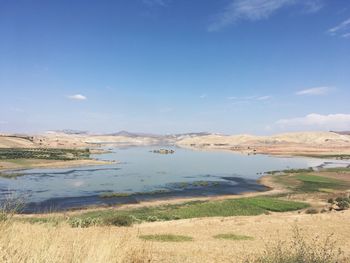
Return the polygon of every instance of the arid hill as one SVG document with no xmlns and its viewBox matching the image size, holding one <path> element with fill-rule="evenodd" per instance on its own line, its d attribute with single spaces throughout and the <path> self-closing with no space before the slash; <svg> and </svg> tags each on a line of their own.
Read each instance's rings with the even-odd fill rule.
<svg viewBox="0 0 350 263">
<path fill-rule="evenodd" d="M 0 148 L 79 148 L 88 147 L 90 148 L 102 145 L 154 145 L 175 144 L 181 147 L 201 149 L 218 149 L 243 152 L 246 153 L 261 153 L 283 155 L 350 155 L 350 135 L 331 132 L 302 132 L 288 133 L 269 136 L 239 135 L 223 135 L 199 133 L 158 136 L 136 135 L 127 133 L 112 135 L 104 135 L 82 134 L 58 132 L 47 132 L 46 134 L 30 136 L 24 135 L 0 135 Z"/>
<path fill-rule="evenodd" d="M 306 155 L 350 155 L 350 135 L 344 135 L 331 132 L 297 132 L 295 133 L 288 133 L 269 136 L 236 135 L 229 136 L 221 135 L 213 135 L 188 138 L 178 141 L 177 145 L 184 147 L 207 149 L 223 149 L 251 153 L 258 153 L 277 154 L 281 155 L 285 154 Z"/>
</svg>

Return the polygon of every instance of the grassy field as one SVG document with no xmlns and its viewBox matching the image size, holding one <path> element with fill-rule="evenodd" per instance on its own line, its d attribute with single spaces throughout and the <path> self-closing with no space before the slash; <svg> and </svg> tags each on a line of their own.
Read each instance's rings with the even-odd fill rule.
<svg viewBox="0 0 350 263">
<path fill-rule="evenodd" d="M 337 173 L 348 173 L 350 177 L 350 168 L 328 168 L 330 169 L 325 169 L 318 172 L 311 171 L 309 172 L 302 171 L 296 172 L 283 171 L 282 174 L 278 174 L 274 176 L 274 180 L 279 183 L 283 185 L 291 190 L 296 193 L 328 192 L 344 191 L 350 188 L 350 182 L 334 178 L 338 176 L 329 177 L 329 173 L 333 173 L 333 175 L 337 175 Z"/>
<path fill-rule="evenodd" d="M 309 205 L 303 202 L 287 201 L 272 197 L 255 197 L 249 198 L 230 199 L 221 201 L 197 201 L 189 202 L 173 205 L 165 205 L 122 210 L 110 209 L 97 211 L 85 212 L 68 218 L 68 220 L 61 217 L 32 217 L 24 220 L 33 223 L 45 223 L 58 224 L 66 220 L 72 227 L 86 227 L 98 225 L 105 225 L 128 226 L 137 223 L 146 222 L 165 221 L 205 217 L 218 217 L 241 216 L 248 216 L 264 214 L 271 212 L 282 212 L 300 210 L 308 207 Z"/>
</svg>

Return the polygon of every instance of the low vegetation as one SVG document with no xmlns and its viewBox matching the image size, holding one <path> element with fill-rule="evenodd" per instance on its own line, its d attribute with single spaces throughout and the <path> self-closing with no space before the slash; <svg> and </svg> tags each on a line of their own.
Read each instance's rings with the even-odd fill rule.
<svg viewBox="0 0 350 263">
<path fill-rule="evenodd" d="M 288 170 L 282 171 L 277 174 L 277 172 L 270 172 L 277 175 L 274 178 L 276 182 L 285 186 L 291 190 L 295 193 L 313 193 L 317 192 L 332 193 L 338 191 L 344 191 L 350 188 L 350 182 L 337 179 L 329 177 L 328 173 L 350 173 L 350 168 L 330 168 L 328 169 L 324 169 L 318 172 L 311 171 L 309 172 L 300 171 L 298 172 Z"/>
<path fill-rule="evenodd" d="M 253 198 L 248 198 L 232 199 L 220 201 L 196 201 L 173 205 L 166 205 L 133 209 L 123 210 L 108 209 L 108 210 L 86 212 L 69 219 L 70 225 L 74 227 L 85 227 L 97 225 L 103 225 L 128 226 L 134 223 L 146 222 L 163 221 L 204 217 L 216 217 L 241 216 L 258 215 L 271 212 L 279 212 L 292 211 L 307 208 L 308 204 L 301 202 L 288 201 L 270 197 L 255 197 Z M 36 222 L 41 222 L 38 218 Z M 98 218 L 98 221 L 93 220 Z"/>
<path fill-rule="evenodd" d="M 70 149 L 48 148 L 0 148 L 0 160 L 5 160 L 28 159 L 33 159 L 56 160 L 74 160 L 85 159 L 89 158 L 90 154 L 89 149 Z"/>
<path fill-rule="evenodd" d="M 232 241 L 247 240 L 253 240 L 254 238 L 250 236 L 243 235 L 239 235 L 230 233 L 226 234 L 219 234 L 214 236 L 215 239 L 234 240 Z"/>
<path fill-rule="evenodd" d="M 164 234 L 156 234 L 152 235 L 140 235 L 139 238 L 145 240 L 149 241 L 166 242 L 182 242 L 191 241 L 194 239 L 191 237 L 182 235 Z"/>
</svg>

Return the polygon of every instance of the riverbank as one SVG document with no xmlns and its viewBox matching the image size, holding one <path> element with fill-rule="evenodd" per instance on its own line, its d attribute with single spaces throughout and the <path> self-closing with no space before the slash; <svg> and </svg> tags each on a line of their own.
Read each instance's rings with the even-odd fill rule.
<svg viewBox="0 0 350 263">
<path fill-rule="evenodd" d="M 104 165 L 112 164 L 117 162 L 90 159 L 88 160 L 69 160 L 65 161 L 59 160 L 54 160 L 32 159 L 20 159 L 18 160 L 12 160 L 0 161 L 0 172 L 7 172 L 13 170 L 18 170 L 38 168 L 69 168 L 89 166 Z"/>
</svg>

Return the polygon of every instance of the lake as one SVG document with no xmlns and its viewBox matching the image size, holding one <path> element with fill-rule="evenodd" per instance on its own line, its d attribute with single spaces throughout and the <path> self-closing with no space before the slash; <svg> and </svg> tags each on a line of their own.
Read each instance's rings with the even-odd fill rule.
<svg viewBox="0 0 350 263">
<path fill-rule="evenodd" d="M 27 202 L 23 212 L 37 212 L 61 210 L 96 205 L 100 206 L 124 203 L 136 203 L 141 201 L 164 198 L 206 196 L 230 194 L 239 194 L 244 192 L 263 191 L 268 190 L 256 181 L 265 171 L 299 168 L 315 167 L 325 162 L 324 159 L 293 157 L 289 158 L 275 157 L 264 155 L 245 155 L 224 151 L 198 151 L 174 147 L 166 147 L 175 150 L 175 154 L 161 154 L 151 152 L 161 147 L 118 147 L 110 149 L 112 153 L 100 154 L 92 157 L 104 160 L 115 160 L 119 163 L 109 165 L 84 167 L 65 169 L 31 169 L 19 171 L 25 175 L 15 178 L 0 178 L 0 202 L 11 196 L 19 196 Z M 123 193 L 121 197 L 104 198 L 112 193 Z"/>
</svg>

